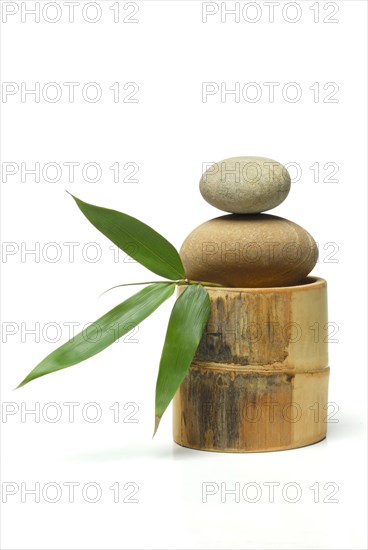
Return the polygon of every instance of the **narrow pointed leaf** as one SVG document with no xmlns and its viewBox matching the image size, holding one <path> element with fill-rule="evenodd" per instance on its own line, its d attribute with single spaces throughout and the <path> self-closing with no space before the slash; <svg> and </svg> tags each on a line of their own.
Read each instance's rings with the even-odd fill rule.
<svg viewBox="0 0 368 550">
<path fill-rule="evenodd" d="M 138 262 L 153 272 L 161 276 L 171 280 L 177 280 L 185 277 L 184 270 L 180 257 L 175 247 L 162 236 L 150 227 L 137 219 L 126 214 L 117 211 L 88 204 L 73 196 L 79 208 L 86 217 L 96 228 L 113 242 L 117 247 L 121 249 Z"/>
<path fill-rule="evenodd" d="M 210 311 L 210 301 L 206 289 L 200 285 L 189 285 L 179 297 L 173 307 L 168 326 L 160 363 L 156 387 L 155 424 L 155 433 L 162 416 L 184 378 L 193 359 L 209 317 Z"/>
<path fill-rule="evenodd" d="M 173 283 L 148 286 L 123 302 L 101 317 L 96 322 L 54 351 L 39 363 L 18 386 L 19 388 L 34 379 L 79 363 L 100 352 L 124 335 L 146 318 L 173 294 L 175 287 Z"/>
</svg>

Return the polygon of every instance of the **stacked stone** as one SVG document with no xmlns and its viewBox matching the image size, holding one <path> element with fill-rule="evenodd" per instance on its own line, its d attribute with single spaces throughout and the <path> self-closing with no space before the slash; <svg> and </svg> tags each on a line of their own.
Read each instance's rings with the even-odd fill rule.
<svg viewBox="0 0 368 550">
<path fill-rule="evenodd" d="M 292 221 L 280 217 L 261 213 L 274 208 L 283 202 L 289 193 L 291 183 L 290 176 L 286 168 L 278 162 L 264 157 L 233 157 L 210 166 L 200 179 L 200 190 L 203 197 L 207 202 L 223 211 L 232 213 L 208 221 L 196 228 L 186 239 L 181 248 L 180 253 L 188 279 L 216 283 L 226 286 L 244 288 L 291 286 L 301 284 L 316 264 L 318 257 L 318 248 L 312 236 L 304 229 Z"/>
</svg>

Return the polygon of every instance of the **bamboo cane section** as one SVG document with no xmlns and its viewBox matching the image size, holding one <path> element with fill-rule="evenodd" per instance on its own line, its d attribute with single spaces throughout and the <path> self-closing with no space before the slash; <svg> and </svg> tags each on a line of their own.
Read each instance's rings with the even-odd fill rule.
<svg viewBox="0 0 368 550">
<path fill-rule="evenodd" d="M 211 315 L 195 357 L 187 375 L 175 396 L 173 404 L 175 442 L 186 447 L 203 450 L 229 452 L 246 452 L 269 451 L 296 448 L 320 441 L 326 436 L 329 369 L 327 351 L 327 283 L 322 279 L 308 277 L 303 284 L 289 287 L 248 289 L 207 287 L 211 303 Z"/>
</svg>

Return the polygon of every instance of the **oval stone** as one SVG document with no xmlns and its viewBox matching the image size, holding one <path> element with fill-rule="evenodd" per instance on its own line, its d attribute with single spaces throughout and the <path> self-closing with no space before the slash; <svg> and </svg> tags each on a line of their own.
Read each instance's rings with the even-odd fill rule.
<svg viewBox="0 0 368 550">
<path fill-rule="evenodd" d="M 247 288 L 289 286 L 302 282 L 316 264 L 318 257 L 318 248 L 312 236 L 304 229 L 290 220 L 266 214 L 244 216 L 238 215 L 227 215 L 207 221 L 198 227 L 187 237 L 182 246 L 180 252 L 186 275 L 189 279 L 206 282 L 218 283 L 225 286 Z"/>
<path fill-rule="evenodd" d="M 288 195 L 291 183 L 290 176 L 286 168 L 277 161 L 268 158 L 251 156 L 249 157 L 232 157 L 214 164 L 207 169 L 202 176 L 200 182 L 200 191 L 204 199 L 213 206 L 221 210 L 232 213 L 247 214 L 258 213 L 272 209 L 282 203 Z"/>
</svg>

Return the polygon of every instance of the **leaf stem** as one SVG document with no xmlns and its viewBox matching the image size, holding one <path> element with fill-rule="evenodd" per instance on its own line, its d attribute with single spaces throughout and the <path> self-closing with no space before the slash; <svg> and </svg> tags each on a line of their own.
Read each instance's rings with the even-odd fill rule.
<svg viewBox="0 0 368 550">
<path fill-rule="evenodd" d="M 216 283 L 211 282 L 199 281 L 191 280 L 187 280 L 187 284 L 191 285 L 195 284 L 199 284 L 203 286 L 212 287 L 223 287 L 224 285 Z"/>
<path fill-rule="evenodd" d="M 140 282 L 130 283 L 120 284 L 112 287 L 101 293 L 99 296 L 100 297 L 112 290 L 120 287 L 133 286 L 141 285 L 154 284 L 166 284 L 171 283 L 175 285 L 176 281 L 166 280 L 162 281 L 152 281 Z"/>
<path fill-rule="evenodd" d="M 100 294 L 99 297 L 103 296 L 103 295 L 112 290 L 120 287 L 133 286 L 141 285 L 156 284 L 167 284 L 169 283 L 178 285 L 176 286 L 193 285 L 197 285 L 199 284 L 203 286 L 212 287 L 223 287 L 223 285 L 217 283 L 198 281 L 187 279 L 181 279 L 177 280 L 152 281 L 128 283 L 116 285 L 108 289 Z"/>
</svg>

